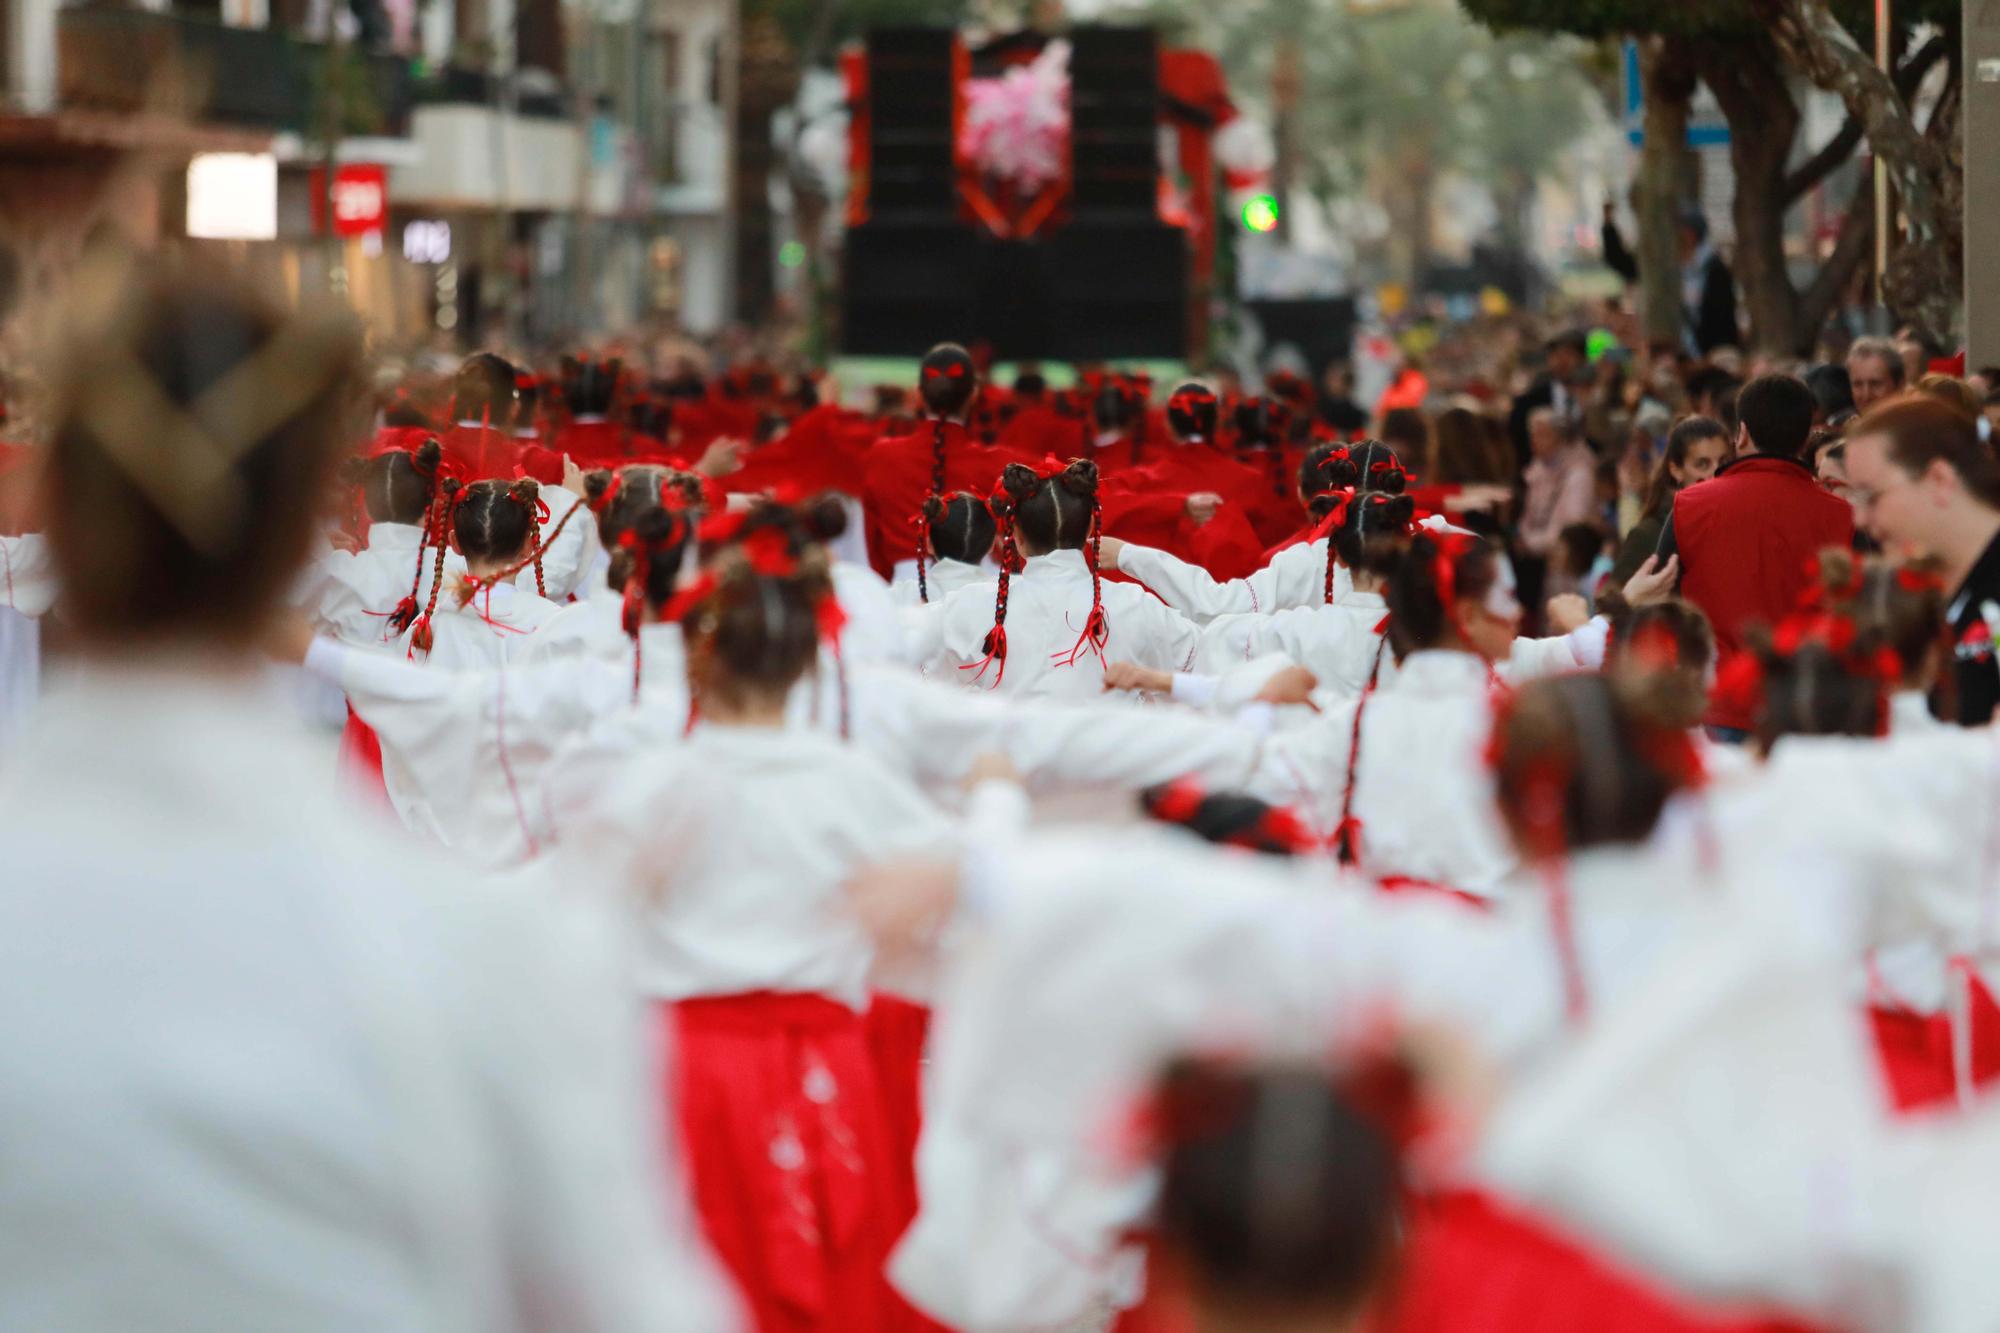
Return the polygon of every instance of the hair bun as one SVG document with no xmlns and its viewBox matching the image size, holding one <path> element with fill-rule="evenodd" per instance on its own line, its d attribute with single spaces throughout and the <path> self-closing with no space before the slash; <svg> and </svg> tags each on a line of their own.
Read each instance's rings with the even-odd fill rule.
<svg viewBox="0 0 2000 1333">
<path fill-rule="evenodd" d="M 539 492 L 539 483 L 532 478 L 518 478 L 509 485 L 507 493 L 510 499 L 524 506 L 532 506 L 536 502 Z"/>
<path fill-rule="evenodd" d="M 1099 466 L 1092 460 L 1079 458 L 1072 461 L 1057 478 L 1071 494 L 1087 497 L 1095 494 L 1099 481 Z"/>
<path fill-rule="evenodd" d="M 845 506 L 837 493 L 828 491 L 811 498 L 800 506 L 800 519 L 805 529 L 819 542 L 835 541 L 847 531 L 849 520 Z"/>
<path fill-rule="evenodd" d="M 599 506 L 610 487 L 614 475 L 611 470 L 600 468 L 585 473 L 583 478 L 585 499 L 593 509 Z"/>
<path fill-rule="evenodd" d="M 1016 502 L 1024 501 L 1032 496 L 1041 488 L 1042 480 L 1032 467 L 1018 463 L 1009 463 L 1003 469 L 1000 480 L 1002 490 Z"/>
<path fill-rule="evenodd" d="M 425 439 L 413 455 L 413 463 L 418 471 L 426 477 L 435 477 L 442 460 L 442 445 L 438 438 L 433 436 Z"/>
</svg>

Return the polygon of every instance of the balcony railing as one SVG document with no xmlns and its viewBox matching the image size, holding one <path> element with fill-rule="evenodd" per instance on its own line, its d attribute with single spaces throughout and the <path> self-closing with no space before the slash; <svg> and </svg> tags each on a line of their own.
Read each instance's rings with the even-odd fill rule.
<svg viewBox="0 0 2000 1333">
<path fill-rule="evenodd" d="M 329 99 L 337 102 L 343 135 L 407 136 L 414 85 L 407 58 L 345 48 L 330 61 L 325 47 L 281 32 L 231 27 L 209 21 L 134 9 L 86 6 L 58 12 L 58 99 L 64 108 L 133 113 L 149 108 L 203 122 L 316 136 L 326 123 Z"/>
<path fill-rule="evenodd" d="M 457 65 L 447 65 L 437 69 L 413 89 L 418 104 L 479 104 L 498 108 L 504 106 L 522 116 L 553 119 L 570 119 L 575 114 L 572 100 L 566 92 L 527 89 L 517 85 L 509 102 L 508 91 L 500 78 L 480 70 Z"/>
</svg>

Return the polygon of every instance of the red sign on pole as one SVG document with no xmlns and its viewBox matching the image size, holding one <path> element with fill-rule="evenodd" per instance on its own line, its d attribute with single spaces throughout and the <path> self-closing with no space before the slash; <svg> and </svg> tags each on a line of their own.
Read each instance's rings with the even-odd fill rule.
<svg viewBox="0 0 2000 1333">
<path fill-rule="evenodd" d="M 345 237 L 354 237 L 382 231 L 386 225 L 388 211 L 385 167 L 378 164 L 339 164 L 335 170 L 333 196 L 334 234 Z M 310 173 L 311 206 L 314 232 L 324 233 L 327 197 L 324 168 L 315 167 Z"/>
</svg>

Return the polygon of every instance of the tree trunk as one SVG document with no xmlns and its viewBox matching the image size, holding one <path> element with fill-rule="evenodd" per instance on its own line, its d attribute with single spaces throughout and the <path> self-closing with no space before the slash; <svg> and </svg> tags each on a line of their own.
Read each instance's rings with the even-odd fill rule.
<svg viewBox="0 0 2000 1333">
<path fill-rule="evenodd" d="M 1633 203 L 1639 221 L 1637 255 L 1640 271 L 1641 306 L 1648 340 L 1678 346 L 1683 340 L 1680 273 L 1677 239 L 1677 216 L 1687 196 L 1682 179 L 1690 105 L 1696 82 L 1685 43 L 1673 38 L 1652 38 L 1641 48 L 1645 99 L 1644 139 Z"/>
<path fill-rule="evenodd" d="M 1850 114 L 1862 122 L 1869 144 L 1894 183 L 1905 224 L 1903 242 L 1884 282 L 1885 297 L 1898 316 L 1934 335 L 1945 335 L 1954 324 L 1962 273 L 1962 221 L 1945 203 L 1955 192 L 1952 160 L 1942 144 L 1918 130 L 1908 102 L 1827 8 L 1824 0 L 1755 0 L 1781 50 L 1819 86 L 1840 95 Z"/>
<path fill-rule="evenodd" d="M 1694 57 L 1699 74 L 1716 96 L 1730 127 L 1730 155 L 1735 177 L 1733 211 L 1736 233 L 1734 268 L 1750 318 L 1752 348 L 1790 355 L 1800 351 L 1798 295 L 1789 275 L 1784 247 L 1784 222 L 1787 206 L 1786 169 L 1800 122 L 1800 113 L 1784 81 L 1784 68 L 1775 50 L 1763 41 L 1701 41 L 1695 44 Z"/>
<path fill-rule="evenodd" d="M 770 199 L 772 174 L 779 164 L 772 141 L 772 117 L 796 96 L 800 75 L 794 52 L 777 19 L 767 11 L 752 8 L 743 14 L 742 50 L 735 140 L 736 274 L 736 316 L 743 322 L 756 326 L 770 317 L 774 304 L 773 272 L 775 228 Z"/>
</svg>

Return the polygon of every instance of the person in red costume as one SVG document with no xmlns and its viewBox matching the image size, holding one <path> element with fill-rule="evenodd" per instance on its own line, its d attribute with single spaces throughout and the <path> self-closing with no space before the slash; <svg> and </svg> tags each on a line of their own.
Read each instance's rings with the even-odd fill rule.
<svg viewBox="0 0 2000 1333">
<path fill-rule="evenodd" d="M 465 359 L 454 378 L 451 405 L 452 425 L 438 434 L 446 459 L 469 480 L 516 477 L 520 448 L 511 431 L 515 412 L 517 371 L 509 362 L 492 352 L 479 352 Z"/>
<path fill-rule="evenodd" d="M 1029 462 L 1025 452 L 980 444 L 970 433 L 965 422 L 978 390 L 978 374 L 972 358 L 963 346 L 944 342 L 927 353 L 920 365 L 918 393 L 924 420 L 913 433 L 878 440 L 866 455 L 861 486 L 869 562 L 886 580 L 898 562 L 916 555 L 921 538 L 918 525 L 927 498 L 965 490 L 981 496 L 990 493 L 1007 462 Z"/>
<path fill-rule="evenodd" d="M 1292 429 L 1296 414 L 1289 404 L 1273 396 L 1241 398 L 1231 413 L 1226 439 L 1237 462 L 1262 472 L 1265 480 L 1252 511 L 1252 525 L 1262 534 L 1283 530 L 1290 535 L 1277 540 L 1282 544 L 1297 535 L 1299 493 L 1296 480 L 1311 442 L 1309 438 L 1296 440 Z"/>
<path fill-rule="evenodd" d="M 1071 421 L 1051 450 L 1060 456 L 1077 451 L 1080 436 L 1082 455 L 1096 462 L 1102 475 L 1109 478 L 1139 466 L 1166 443 L 1166 430 L 1155 428 L 1145 390 L 1134 377 L 1118 374 L 1093 377 L 1083 385 L 1084 421 Z"/>
<path fill-rule="evenodd" d="M 1167 404 L 1166 423 L 1174 444 L 1153 450 L 1146 464 L 1126 469 L 1106 483 L 1103 500 L 1105 532 L 1120 540 L 1167 551 L 1221 579 L 1245 577 L 1260 566 L 1265 547 L 1287 535 L 1290 525 L 1265 540 L 1252 525 L 1251 514 L 1267 484 L 1259 472 L 1234 461 L 1215 447 L 1221 406 L 1212 388 L 1192 380 L 1176 389 Z"/>
<path fill-rule="evenodd" d="M 1037 451 L 1062 457 L 1077 455 L 1078 445 L 1086 434 L 1080 413 L 1068 409 L 1066 401 L 1050 391 L 1046 379 L 1039 370 L 1023 368 L 1016 374 L 1012 388 L 1012 412 L 995 441 L 1000 447 L 1025 452 Z M 1105 460 L 1099 460 L 1101 472 Z"/>
<path fill-rule="evenodd" d="M 566 419 L 554 434 L 556 452 L 568 454 L 581 468 L 615 467 L 639 457 L 656 454 L 666 447 L 661 441 L 638 437 L 620 409 L 622 364 L 618 357 L 596 362 L 565 355 L 562 359 L 558 398 Z"/>
</svg>

